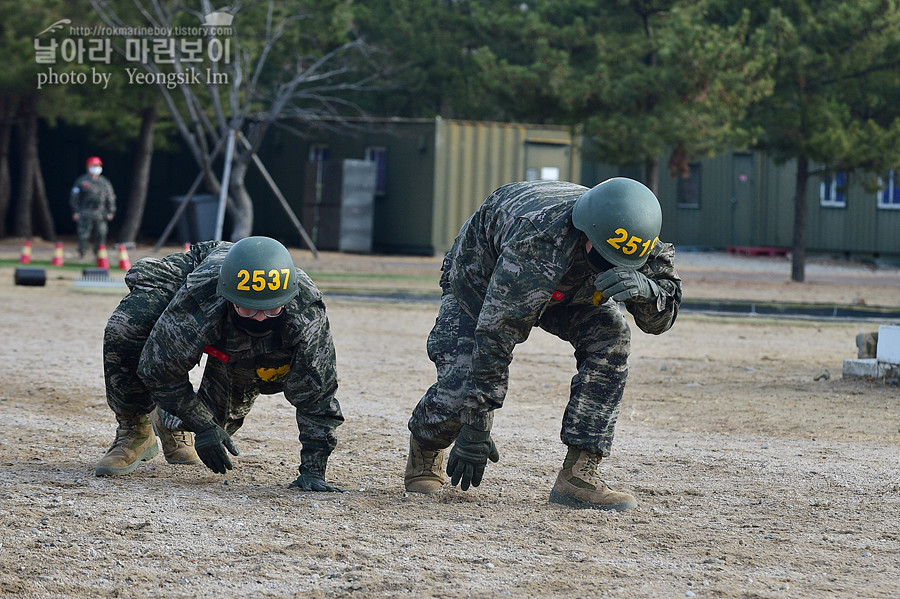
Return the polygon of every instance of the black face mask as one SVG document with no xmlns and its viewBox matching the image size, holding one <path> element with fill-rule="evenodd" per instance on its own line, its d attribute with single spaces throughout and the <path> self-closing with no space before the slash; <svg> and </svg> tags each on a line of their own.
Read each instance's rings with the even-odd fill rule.
<svg viewBox="0 0 900 599">
<path fill-rule="evenodd" d="M 604 272 L 615 267 L 615 266 L 602 257 L 602 256 L 593 246 L 590 251 L 586 253 L 586 257 L 592 268 L 599 272 Z"/>
<path fill-rule="evenodd" d="M 276 317 L 263 319 L 262 321 L 258 321 L 251 318 L 244 318 L 237 314 L 232 307 L 229 311 L 231 320 L 235 327 L 241 331 L 253 337 L 262 337 L 267 335 L 279 327 L 280 327 L 284 319 L 284 310 Z"/>
</svg>

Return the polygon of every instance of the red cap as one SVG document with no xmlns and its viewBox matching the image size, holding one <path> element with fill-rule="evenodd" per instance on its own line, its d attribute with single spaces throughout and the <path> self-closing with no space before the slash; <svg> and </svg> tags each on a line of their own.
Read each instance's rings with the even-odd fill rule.
<svg viewBox="0 0 900 599">
<path fill-rule="evenodd" d="M 95 166 L 102 166 L 102 162 L 100 158 L 96 156 L 92 156 L 87 159 L 86 164 L 88 167 Z"/>
</svg>

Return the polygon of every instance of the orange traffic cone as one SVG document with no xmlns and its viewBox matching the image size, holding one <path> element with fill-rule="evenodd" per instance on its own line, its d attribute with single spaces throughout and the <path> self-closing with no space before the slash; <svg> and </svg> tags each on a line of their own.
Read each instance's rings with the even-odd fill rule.
<svg viewBox="0 0 900 599">
<path fill-rule="evenodd" d="M 58 241 L 55 245 L 54 256 L 50 265 L 59 267 L 63 266 L 64 262 L 63 247 L 63 243 Z"/>
<path fill-rule="evenodd" d="M 118 268 L 122 270 L 128 270 L 132 267 L 128 256 L 126 248 L 124 244 L 119 244 L 118 249 Z"/>
<path fill-rule="evenodd" d="M 19 263 L 24 264 L 31 264 L 32 248 L 32 244 L 30 240 L 24 242 L 23 247 L 21 251 Z"/>
<path fill-rule="evenodd" d="M 107 251 L 105 244 L 100 244 L 98 248 L 97 257 L 97 268 L 109 269 L 109 261 Z"/>
<path fill-rule="evenodd" d="M 183 246 L 183 251 L 184 253 L 188 253 L 190 251 L 191 245 L 189 242 L 185 242 Z"/>
</svg>

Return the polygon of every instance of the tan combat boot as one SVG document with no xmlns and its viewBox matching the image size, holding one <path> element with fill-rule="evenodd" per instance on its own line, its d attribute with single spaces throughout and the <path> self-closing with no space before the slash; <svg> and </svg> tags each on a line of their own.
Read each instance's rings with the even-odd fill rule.
<svg viewBox="0 0 900 599">
<path fill-rule="evenodd" d="M 170 464 L 197 464 L 201 461 L 194 448 L 194 439 L 191 432 L 181 429 L 171 429 L 164 426 L 157 408 L 150 413 L 150 420 L 156 435 L 160 439 L 166 461 Z"/>
<path fill-rule="evenodd" d="M 416 439 L 411 434 L 410 439 L 410 449 L 405 474 L 405 488 L 409 492 L 432 494 L 438 492 L 442 489 L 445 479 L 442 466 L 444 457 L 443 449 L 431 451 L 425 450 L 421 447 Z"/>
<path fill-rule="evenodd" d="M 131 473 L 136 469 L 139 462 L 149 460 L 158 454 L 158 446 L 148 416 L 144 415 L 140 417 L 132 424 L 120 422 L 116 432 L 116 437 L 111 447 L 95 467 L 95 476 L 123 475 Z"/>
<path fill-rule="evenodd" d="M 572 507 L 622 511 L 637 507 L 636 499 L 630 494 L 613 491 L 599 476 L 597 470 L 602 456 L 570 446 L 568 452 L 550 495 L 550 502 L 566 505 Z"/>
</svg>

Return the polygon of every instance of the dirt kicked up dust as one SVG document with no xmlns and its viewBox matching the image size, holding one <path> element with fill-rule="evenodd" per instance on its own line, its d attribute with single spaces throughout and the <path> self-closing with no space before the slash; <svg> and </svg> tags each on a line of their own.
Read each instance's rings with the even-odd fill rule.
<svg viewBox="0 0 900 599">
<path fill-rule="evenodd" d="M 497 413 L 494 432 L 502 461 L 488 466 L 482 486 L 465 492 L 447 486 L 438 496 L 407 495 L 402 486 L 409 412 L 435 376 L 424 347 L 438 304 L 327 301 L 338 356 L 339 396 L 346 418 L 326 476 L 346 494 L 314 494 L 286 488 L 296 476 L 299 448 L 292 409 L 281 395 L 261 397 L 234 440 L 241 452 L 228 476 L 215 475 L 202 466 L 172 466 L 160 455 L 123 478 L 96 478 L 92 468 L 114 437 L 115 421 L 105 402 L 100 348 L 104 323 L 122 295 L 80 291 L 65 277 L 52 277 L 45 287 L 14 287 L 12 267 L 0 270 L 0 597 L 440 597 L 583 597 L 898 598 L 900 583 L 900 391 L 884 382 L 841 379 L 842 359 L 856 357 L 855 334 L 878 328 L 875 323 L 751 319 L 682 314 L 671 331 L 656 338 L 634 329 L 631 371 L 611 457 L 600 466 L 611 487 L 634 493 L 640 507 L 621 513 L 569 509 L 546 501 L 564 454 L 558 430 L 575 364 L 569 346 L 538 330 L 516 351 L 506 405 Z M 786 286 L 783 272 L 742 276 L 744 266 L 722 268 L 688 261 L 682 269 L 686 295 L 784 298 L 835 287 L 816 278 L 843 276 L 838 268 L 811 274 L 809 286 Z M 900 297 L 897 275 L 862 270 L 844 273 L 858 283 L 849 292 L 873 305 Z M 436 284 L 436 260 L 367 259 L 431 273 Z M 318 264 L 305 255 L 297 262 L 325 271 L 359 259 L 325 256 Z M 316 278 L 325 289 L 332 281 L 324 271 Z"/>
</svg>

